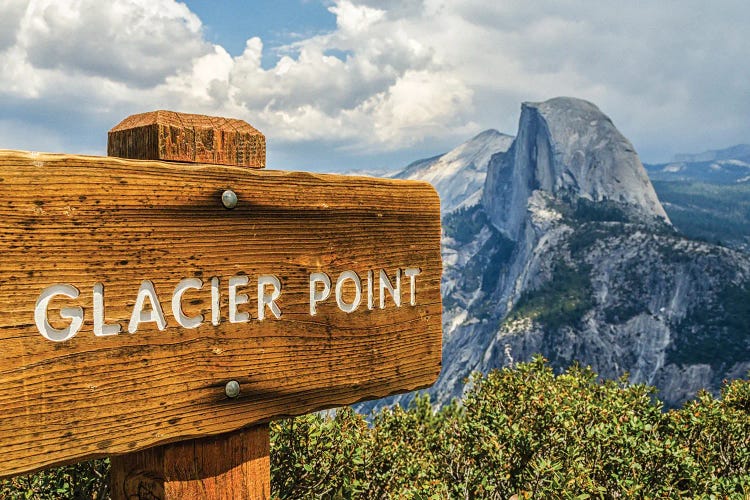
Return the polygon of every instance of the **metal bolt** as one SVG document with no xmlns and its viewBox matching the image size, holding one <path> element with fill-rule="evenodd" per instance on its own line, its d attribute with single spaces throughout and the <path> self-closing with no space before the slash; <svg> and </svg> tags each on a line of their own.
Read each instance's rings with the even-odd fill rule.
<svg viewBox="0 0 750 500">
<path fill-rule="evenodd" d="M 236 207 L 238 202 L 238 198 L 235 192 L 231 190 L 225 190 L 222 194 L 222 202 L 225 208 L 232 209 Z"/>
<path fill-rule="evenodd" d="M 225 390 L 225 394 L 230 398 L 235 398 L 239 396 L 240 392 L 240 384 L 236 380 L 232 380 L 226 383 Z"/>
</svg>

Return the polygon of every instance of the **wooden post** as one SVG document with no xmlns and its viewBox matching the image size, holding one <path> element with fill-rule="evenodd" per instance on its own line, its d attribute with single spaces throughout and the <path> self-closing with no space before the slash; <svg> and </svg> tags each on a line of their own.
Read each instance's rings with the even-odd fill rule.
<svg viewBox="0 0 750 500">
<path fill-rule="evenodd" d="M 129 454 L 111 457 L 111 493 L 113 500 L 152 499 L 237 499 L 260 500 L 270 499 L 270 440 L 268 423 L 217 436 L 183 441 L 147 449 Z M 110 131 L 108 139 L 108 155 L 122 158 L 200 162 L 261 168 L 265 167 L 265 137 L 244 121 L 163 111 L 156 111 L 128 117 Z"/>
<path fill-rule="evenodd" d="M 184 441 L 111 458 L 111 494 L 113 499 L 233 499 L 264 500 L 270 497 L 269 427 L 265 424 L 244 430 L 212 437 Z"/>
</svg>

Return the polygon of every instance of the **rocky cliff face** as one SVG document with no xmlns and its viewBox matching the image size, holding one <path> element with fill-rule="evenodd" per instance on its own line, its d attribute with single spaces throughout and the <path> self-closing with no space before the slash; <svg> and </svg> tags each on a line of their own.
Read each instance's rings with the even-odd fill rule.
<svg viewBox="0 0 750 500">
<path fill-rule="evenodd" d="M 417 161 L 411 164 L 402 171 L 392 177 L 396 178 L 425 180 L 433 184 L 441 195 L 441 210 L 443 214 L 451 212 L 460 207 L 466 207 L 474 205 L 480 202 L 487 172 L 487 165 L 493 155 L 507 151 L 512 143 L 514 138 L 494 130 L 486 130 L 460 146 L 445 154 L 429 159 Z"/>
<path fill-rule="evenodd" d="M 543 103 L 523 104 L 518 134 L 509 150 L 491 157 L 480 204 L 459 206 L 445 215 L 443 244 L 444 350 L 443 372 L 431 391 L 442 402 L 460 394 L 466 377 L 474 370 L 486 371 L 542 353 L 559 369 L 577 361 L 592 366 L 604 377 L 617 377 L 628 371 L 631 381 L 655 384 L 667 405 L 677 405 L 703 387 L 716 391 L 723 378 L 743 376 L 750 367 L 750 256 L 721 247 L 684 238 L 672 227 L 631 144 L 593 104 L 572 98 L 557 98 Z"/>
<path fill-rule="evenodd" d="M 635 215 L 669 220 L 632 145 L 614 126 L 610 119 L 591 103 L 574 98 L 557 98 L 541 103 L 523 103 L 518 135 L 508 154 L 490 164 L 483 201 L 486 210 L 494 226 L 515 241 L 526 219 L 525 215 L 530 197 L 536 190 L 571 200 L 582 198 L 596 202 L 607 201 L 618 203 Z"/>
</svg>

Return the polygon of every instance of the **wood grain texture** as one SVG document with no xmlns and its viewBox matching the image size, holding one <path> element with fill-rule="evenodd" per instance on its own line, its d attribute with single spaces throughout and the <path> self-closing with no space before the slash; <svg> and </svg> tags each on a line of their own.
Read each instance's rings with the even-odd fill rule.
<svg viewBox="0 0 750 500">
<path fill-rule="evenodd" d="M 440 230 L 439 199 L 428 183 L 158 162 L 0 151 L 0 357 L 0 476 L 8 476 L 66 462 L 131 452 L 160 444 L 228 432 L 279 417 L 304 413 L 429 386 L 437 378 L 441 363 Z M 391 276 L 404 267 L 418 267 L 416 306 L 409 305 L 409 286 L 402 286 L 400 308 L 388 297 L 385 309 L 361 307 L 348 315 L 340 310 L 332 298 L 319 304 L 317 316 L 309 315 L 309 274 L 326 271 L 334 281 L 343 270 L 354 270 L 363 278 L 369 270 L 384 269 Z M 107 323 L 119 322 L 125 331 L 140 283 L 146 279 L 153 281 L 168 324 L 162 332 L 152 323 L 143 323 L 136 333 L 97 338 L 92 332 L 93 284 L 104 283 Z M 70 283 L 82 291 L 79 299 L 54 299 L 48 319 L 60 329 L 65 323 L 56 312 L 65 305 L 80 305 L 85 310 L 82 331 L 66 342 L 50 342 L 40 335 L 34 323 L 35 302 L 41 290 L 54 283 Z M 259 274 L 275 274 L 282 282 L 281 319 L 256 320 L 254 280 Z M 195 276 L 207 282 L 202 291 L 190 291 L 184 305 L 186 315 L 204 314 L 208 320 L 195 330 L 178 327 L 171 312 L 171 294 L 178 281 Z M 227 321 L 227 279 L 242 272 L 249 276 L 249 323 L 234 324 Z M 221 325 L 211 325 L 208 281 L 213 275 L 221 278 Z M 230 212 L 221 206 L 221 193 L 230 187 L 239 195 L 239 206 Z M 234 400 L 223 393 L 227 380 L 240 381 L 242 393 Z"/>
<path fill-rule="evenodd" d="M 270 445 L 268 424 L 258 426 L 219 436 L 190 440 L 119 456 L 111 457 L 111 494 L 113 500 L 142 499 L 270 500 Z"/>
<path fill-rule="evenodd" d="M 263 168 L 266 164 L 266 147 L 265 136 L 246 122 L 241 120 L 160 110 L 130 116 L 110 130 L 108 136 L 108 155 L 125 158 L 205 163 Z"/>
</svg>

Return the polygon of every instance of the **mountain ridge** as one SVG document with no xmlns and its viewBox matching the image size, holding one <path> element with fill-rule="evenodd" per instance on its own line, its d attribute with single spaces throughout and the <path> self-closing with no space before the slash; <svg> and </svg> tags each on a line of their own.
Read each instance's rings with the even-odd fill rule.
<svg viewBox="0 0 750 500">
<path fill-rule="evenodd" d="M 430 391 L 441 403 L 459 395 L 465 378 L 474 370 L 485 371 L 542 353 L 559 370 L 574 362 L 592 365 L 602 376 L 616 378 L 629 371 L 631 381 L 655 384 L 667 406 L 676 406 L 703 387 L 716 392 L 723 378 L 741 377 L 750 367 L 750 309 L 737 316 L 735 309 L 750 303 L 750 255 L 681 236 L 671 224 L 633 147 L 595 105 L 573 98 L 558 98 L 543 102 L 523 104 L 518 133 L 509 149 L 490 156 L 480 203 L 460 204 L 444 213 L 443 257 L 444 337 L 443 372 Z M 404 402 L 410 395 L 395 398 Z"/>
<path fill-rule="evenodd" d="M 592 201 L 613 201 L 627 205 L 641 216 L 669 220 L 632 145 L 614 126 L 611 120 L 590 102 L 568 97 L 559 97 L 540 103 L 527 102 L 522 104 L 518 135 L 506 156 L 490 162 L 482 201 L 494 225 L 513 241 L 518 239 L 529 198 L 537 191 L 576 198 L 586 198 Z"/>
<path fill-rule="evenodd" d="M 672 162 L 700 162 L 737 159 L 738 160 L 750 161 L 750 144 L 738 144 L 721 149 L 709 150 L 699 153 L 682 153 L 674 155 Z"/>
<path fill-rule="evenodd" d="M 447 153 L 411 163 L 402 171 L 391 177 L 402 179 L 417 179 L 431 182 L 439 192 L 441 196 L 441 212 L 445 214 L 454 210 L 461 206 L 470 206 L 479 202 L 487 171 L 486 165 L 491 156 L 504 153 L 513 141 L 513 137 L 499 132 L 493 129 L 487 129 Z"/>
</svg>

